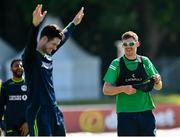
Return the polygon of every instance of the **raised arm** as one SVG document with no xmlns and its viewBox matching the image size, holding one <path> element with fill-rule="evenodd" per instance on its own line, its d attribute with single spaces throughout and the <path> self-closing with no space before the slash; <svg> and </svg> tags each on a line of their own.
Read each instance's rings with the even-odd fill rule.
<svg viewBox="0 0 180 137">
<path fill-rule="evenodd" d="M 44 18 L 47 13 L 47 11 L 42 12 L 42 5 L 37 5 L 37 6 L 34 11 L 33 14 L 32 24 L 31 29 L 29 33 L 29 34 L 27 42 L 23 56 L 23 61 L 25 61 L 29 62 L 33 61 L 34 54 L 36 50 L 37 43 L 37 39 L 39 28 L 40 23 L 42 22 Z"/>
<path fill-rule="evenodd" d="M 62 32 L 63 32 L 64 36 L 63 40 L 61 41 L 56 50 L 52 52 L 52 55 L 65 43 L 72 33 L 75 27 L 76 26 L 80 24 L 84 16 L 84 7 L 82 7 L 78 13 L 77 13 L 72 22 L 71 22 L 64 28 Z"/>
<path fill-rule="evenodd" d="M 78 13 L 76 15 L 71 23 L 69 23 L 69 25 L 65 28 L 63 30 L 64 38 L 60 44 L 62 45 L 69 37 L 73 30 L 74 26 L 76 26 L 80 24 L 82 20 L 82 19 L 84 16 L 84 7 L 82 7 Z"/>
</svg>

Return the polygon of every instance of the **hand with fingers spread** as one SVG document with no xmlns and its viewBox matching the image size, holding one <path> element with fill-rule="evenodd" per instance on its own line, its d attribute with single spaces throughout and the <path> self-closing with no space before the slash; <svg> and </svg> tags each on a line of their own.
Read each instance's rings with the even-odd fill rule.
<svg viewBox="0 0 180 137">
<path fill-rule="evenodd" d="M 76 25 L 80 24 L 82 19 L 84 16 L 84 7 L 82 7 L 78 13 L 76 15 L 73 20 L 73 23 Z"/>
<path fill-rule="evenodd" d="M 24 123 L 23 123 L 20 129 L 21 133 L 22 136 L 26 136 L 27 135 L 29 131 L 27 122 L 26 122 Z"/>
<path fill-rule="evenodd" d="M 42 4 L 38 4 L 36 8 L 33 13 L 33 24 L 34 26 L 38 26 L 43 20 L 47 13 L 47 11 L 42 12 Z"/>
</svg>

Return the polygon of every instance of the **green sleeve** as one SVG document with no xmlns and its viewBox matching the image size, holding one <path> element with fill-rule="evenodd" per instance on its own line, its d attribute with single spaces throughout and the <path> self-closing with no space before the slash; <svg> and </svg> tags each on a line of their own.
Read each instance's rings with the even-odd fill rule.
<svg viewBox="0 0 180 137">
<path fill-rule="evenodd" d="M 159 74 L 155 67 L 152 63 L 148 57 L 143 57 L 145 56 L 142 57 L 145 70 L 148 76 L 151 77 L 156 74 Z"/>
<path fill-rule="evenodd" d="M 106 82 L 113 84 L 115 84 L 117 79 L 119 76 L 120 71 L 119 64 L 119 58 L 115 59 L 111 62 L 111 63 L 105 75 L 103 80 Z"/>
</svg>

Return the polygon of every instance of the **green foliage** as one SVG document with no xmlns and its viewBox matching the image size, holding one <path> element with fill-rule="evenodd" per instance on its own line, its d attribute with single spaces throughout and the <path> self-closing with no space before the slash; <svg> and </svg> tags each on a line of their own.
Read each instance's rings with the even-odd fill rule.
<svg viewBox="0 0 180 137">
<path fill-rule="evenodd" d="M 125 31 L 132 30 L 136 32 L 140 35 L 141 40 L 144 46 L 140 49 L 140 53 L 146 54 L 144 51 L 150 52 L 147 47 L 150 47 L 152 43 L 147 43 L 152 41 L 152 39 L 148 38 L 155 34 L 150 31 L 155 31 L 160 38 L 159 39 L 155 39 L 157 46 L 151 47 L 153 48 L 159 46 L 157 49 L 161 49 L 156 53 L 159 56 L 163 55 L 170 56 L 179 55 L 179 50 L 175 50 L 179 47 L 178 43 L 180 28 L 180 18 L 178 18 L 179 9 L 180 1 L 176 0 L 108 0 L 20 0 L 12 1 L 13 8 L 8 8 L 7 4 L 11 0 L 1 0 L 2 2 L 0 6 L 0 14 L 3 19 L 0 24 L 0 33 L 2 37 L 9 42 L 17 47 L 23 48 L 26 39 L 24 38 L 27 33 L 27 29 L 31 22 L 32 16 L 32 12 L 38 3 L 43 4 L 44 10 L 47 10 L 50 15 L 57 17 L 62 20 L 65 25 L 71 21 L 79 9 L 84 5 L 85 11 L 85 15 L 83 20 L 81 24 L 73 34 L 73 36 L 80 45 L 84 49 L 90 53 L 99 56 L 103 62 L 102 67 L 107 69 L 107 66 L 116 55 L 115 41 L 120 39 L 121 36 Z M 14 31 L 10 31 L 13 26 Z M 18 20 L 19 22 L 15 24 Z M 15 37 L 11 37 L 14 35 Z"/>
<path fill-rule="evenodd" d="M 174 33 L 174 31 L 178 31 L 178 32 L 180 31 L 180 27 L 179 24 L 180 20 L 177 16 L 177 15 L 179 12 L 180 1 L 174 0 L 171 1 L 167 0 L 158 0 L 156 1 L 152 1 L 153 6 L 152 11 L 151 11 L 154 16 L 153 20 L 157 22 L 156 23 L 160 25 L 162 27 L 160 28 L 166 27 L 166 29 L 171 29 L 169 33 Z"/>
</svg>

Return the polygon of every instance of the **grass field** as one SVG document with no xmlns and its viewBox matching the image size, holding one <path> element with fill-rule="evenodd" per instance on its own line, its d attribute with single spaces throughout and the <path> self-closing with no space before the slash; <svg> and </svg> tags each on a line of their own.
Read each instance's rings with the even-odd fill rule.
<svg viewBox="0 0 180 137">
<path fill-rule="evenodd" d="M 86 100 L 88 99 L 84 100 L 68 101 L 60 101 L 59 104 L 62 105 L 75 105 L 90 104 L 115 104 L 115 97 L 105 97 L 105 98 L 93 100 L 92 99 L 90 100 Z M 168 95 L 155 94 L 153 95 L 152 96 L 155 103 L 166 104 L 176 104 L 180 105 L 180 95 L 176 94 Z"/>
<path fill-rule="evenodd" d="M 153 100 L 154 98 L 155 103 L 168 104 L 176 104 L 180 105 L 180 95 L 176 94 L 171 94 L 173 95 L 153 95 Z"/>
</svg>

